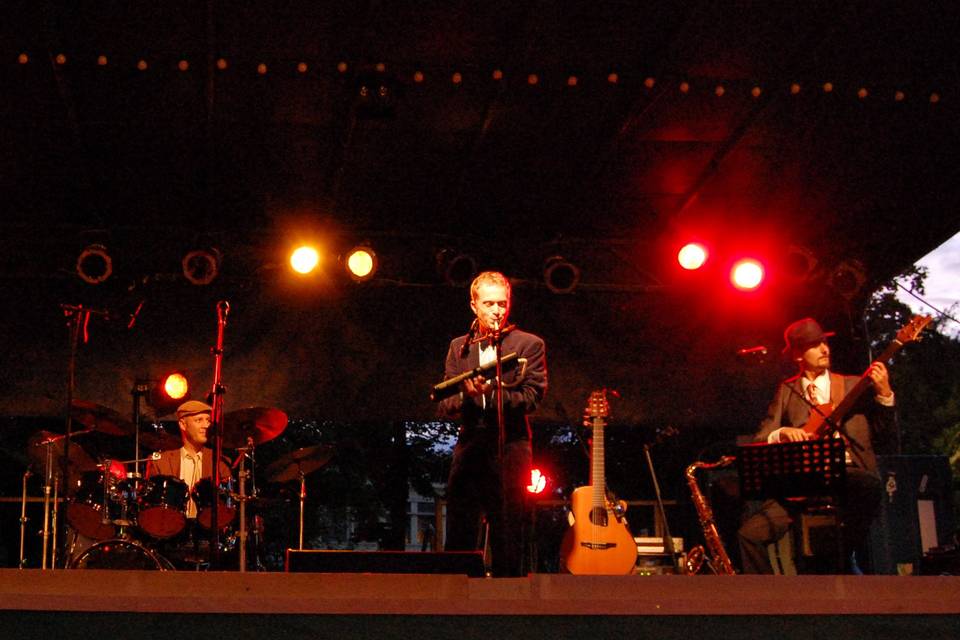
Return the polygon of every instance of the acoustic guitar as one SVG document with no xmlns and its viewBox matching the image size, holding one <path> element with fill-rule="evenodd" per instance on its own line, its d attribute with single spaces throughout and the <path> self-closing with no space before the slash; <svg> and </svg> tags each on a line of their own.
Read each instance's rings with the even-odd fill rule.
<svg viewBox="0 0 960 640">
<path fill-rule="evenodd" d="M 592 392 L 586 408 L 584 425 L 593 429 L 591 453 L 591 485 L 575 489 L 571 497 L 570 526 L 564 537 L 561 547 L 561 565 L 566 572 L 579 575 L 622 575 L 632 573 L 635 567 L 637 556 L 637 545 L 627 525 L 625 517 L 626 505 L 622 502 L 614 503 L 607 494 L 605 483 L 604 437 L 605 420 L 610 413 L 605 389 Z"/>
<path fill-rule="evenodd" d="M 831 403 L 820 404 L 812 407 L 809 419 L 802 429 L 816 439 L 831 435 L 835 429 L 836 425 L 841 424 L 858 399 L 871 384 L 871 380 L 865 371 L 861 378 L 836 407 Z M 895 338 L 875 361 L 887 362 L 906 344 L 918 340 L 921 333 L 932 320 L 932 316 L 921 316 L 917 315 L 899 330 Z"/>
</svg>

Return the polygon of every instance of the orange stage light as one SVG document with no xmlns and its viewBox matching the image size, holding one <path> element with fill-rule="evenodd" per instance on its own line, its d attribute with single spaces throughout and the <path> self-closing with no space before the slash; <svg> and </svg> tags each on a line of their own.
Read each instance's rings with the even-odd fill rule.
<svg viewBox="0 0 960 640">
<path fill-rule="evenodd" d="M 320 261 L 320 255 L 316 248 L 308 246 L 300 246 L 293 251 L 290 256 L 290 264 L 293 270 L 301 274 L 309 274 L 317 267 Z"/>
</svg>

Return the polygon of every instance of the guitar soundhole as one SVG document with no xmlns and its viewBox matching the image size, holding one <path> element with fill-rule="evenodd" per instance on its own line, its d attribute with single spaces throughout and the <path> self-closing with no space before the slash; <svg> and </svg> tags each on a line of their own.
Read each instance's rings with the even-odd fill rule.
<svg viewBox="0 0 960 640">
<path fill-rule="evenodd" d="M 608 514 L 606 508 L 602 507 L 595 507 L 591 509 L 590 518 L 591 523 L 597 526 L 607 526 L 608 522 Z"/>
</svg>

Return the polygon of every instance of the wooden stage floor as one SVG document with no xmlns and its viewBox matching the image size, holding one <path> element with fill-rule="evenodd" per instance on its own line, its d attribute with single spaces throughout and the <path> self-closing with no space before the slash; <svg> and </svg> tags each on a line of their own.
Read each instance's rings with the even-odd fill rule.
<svg viewBox="0 0 960 640">
<path fill-rule="evenodd" d="M 468 578 L 460 575 L 190 572 L 0 569 L 0 610 L 15 611 L 289 614 L 539 616 L 844 615 L 960 615 L 960 576 L 581 576 L 537 574 L 515 579 Z"/>
</svg>

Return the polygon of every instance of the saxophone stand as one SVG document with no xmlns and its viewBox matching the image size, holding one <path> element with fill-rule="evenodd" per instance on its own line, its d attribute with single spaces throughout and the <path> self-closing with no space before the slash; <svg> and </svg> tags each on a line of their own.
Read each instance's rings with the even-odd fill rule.
<svg viewBox="0 0 960 640">
<path fill-rule="evenodd" d="M 644 446 L 644 452 L 647 464 L 655 494 L 658 511 L 663 527 L 664 553 L 668 555 L 675 572 L 679 574 L 685 573 L 682 559 L 675 549 L 673 544 L 673 540 L 669 527 L 658 481 L 653 464 L 650 452 L 650 445 L 645 443 Z"/>
</svg>

